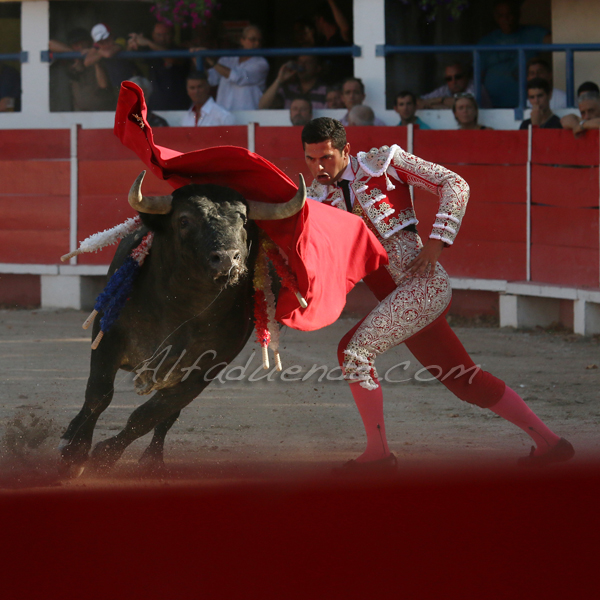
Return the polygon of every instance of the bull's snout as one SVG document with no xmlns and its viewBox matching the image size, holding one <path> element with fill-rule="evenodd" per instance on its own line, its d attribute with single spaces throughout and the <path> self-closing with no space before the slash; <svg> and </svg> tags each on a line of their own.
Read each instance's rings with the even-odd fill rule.
<svg viewBox="0 0 600 600">
<path fill-rule="evenodd" d="M 209 258 L 209 264 L 216 277 L 224 276 L 229 274 L 233 267 L 239 266 L 241 259 L 241 253 L 237 250 L 218 250 L 210 253 Z"/>
</svg>

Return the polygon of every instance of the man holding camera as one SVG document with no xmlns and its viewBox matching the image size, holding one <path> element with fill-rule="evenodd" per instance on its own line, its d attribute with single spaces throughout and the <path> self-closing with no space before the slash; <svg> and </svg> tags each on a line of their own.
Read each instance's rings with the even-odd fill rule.
<svg viewBox="0 0 600 600">
<path fill-rule="evenodd" d="M 321 71 L 321 61 L 316 55 L 303 55 L 298 57 L 296 61 L 287 62 L 280 68 L 277 77 L 265 92 L 259 102 L 258 109 L 273 108 L 289 108 L 295 98 L 302 97 L 310 100 L 315 109 L 326 108 L 326 101 L 327 87 L 320 77 Z"/>
</svg>

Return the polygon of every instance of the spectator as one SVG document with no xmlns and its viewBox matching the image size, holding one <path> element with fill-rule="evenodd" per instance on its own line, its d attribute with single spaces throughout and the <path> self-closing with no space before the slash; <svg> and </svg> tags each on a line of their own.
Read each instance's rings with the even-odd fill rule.
<svg viewBox="0 0 600 600">
<path fill-rule="evenodd" d="M 373 111 L 368 105 L 360 104 L 351 108 L 348 114 L 348 122 L 349 126 L 370 126 L 374 125 L 375 116 Z"/>
<path fill-rule="evenodd" d="M 583 92 L 579 95 L 579 109 L 581 116 L 579 117 L 573 114 L 566 115 L 562 117 L 561 122 L 563 128 L 572 130 L 576 138 L 587 130 L 600 128 L 600 95 L 595 92 Z"/>
<path fill-rule="evenodd" d="M 424 130 L 432 129 L 416 115 L 417 102 L 415 94 L 409 91 L 401 91 L 396 97 L 394 109 L 399 115 L 401 119 L 398 125 L 401 126 L 405 126 L 412 124 L 419 127 Z"/>
<path fill-rule="evenodd" d="M 86 54 L 84 61 L 84 67 L 92 66 L 98 63 L 102 64 L 108 76 L 110 83 L 114 89 L 118 90 L 122 81 L 127 80 L 136 74 L 134 66 L 131 62 L 132 61 L 114 58 L 124 49 L 124 41 L 117 43 L 106 25 L 99 23 L 92 28 L 91 35 L 93 42 L 93 46 Z"/>
<path fill-rule="evenodd" d="M 315 55 L 301 55 L 297 60 L 285 63 L 279 70 L 277 77 L 267 89 L 261 98 L 258 105 L 259 109 L 272 108 L 289 108 L 293 100 L 298 97 L 305 97 L 311 100 L 313 108 L 326 108 L 326 87 L 320 78 L 321 64 L 319 58 Z"/>
<path fill-rule="evenodd" d="M 49 96 L 51 112 L 73 112 L 73 104 L 71 88 L 71 71 L 74 61 L 61 59 L 58 55 L 63 52 L 74 52 L 77 45 L 80 49 L 76 51 L 81 51 L 81 42 L 86 43 L 85 47 L 88 48 L 92 46 L 91 36 L 88 29 L 82 28 L 76 28 L 69 31 L 67 35 L 67 44 L 54 39 L 49 39 L 49 48 L 51 59 L 49 71 L 50 83 Z"/>
<path fill-rule="evenodd" d="M 295 98 L 290 105 L 290 120 L 292 125 L 297 126 L 303 126 L 309 123 L 312 119 L 312 104 L 309 99 L 303 98 Z"/>
<path fill-rule="evenodd" d="M 265 84 L 269 69 L 269 65 L 265 58 L 256 56 L 243 56 L 241 57 L 222 57 L 217 60 L 210 57 L 205 58 L 206 64 L 211 67 L 208 71 L 209 82 L 212 87 L 218 85 L 216 102 L 228 110 L 256 110 L 265 88 Z M 244 28 L 240 40 L 241 47 L 246 50 L 258 49 L 262 43 L 262 34 L 259 28 L 252 24 Z"/>
<path fill-rule="evenodd" d="M 550 96 L 551 99 L 549 108 L 553 110 L 563 109 L 567 107 L 567 101 L 566 92 L 555 88 L 553 88 L 553 75 L 551 66 L 547 61 L 541 58 L 535 57 L 528 61 L 527 78 L 528 81 L 541 78 L 546 80 L 549 84 L 551 93 Z"/>
<path fill-rule="evenodd" d="M 348 111 L 344 117 L 342 117 L 341 122 L 344 125 L 349 125 L 349 112 L 354 106 L 363 104 L 364 100 L 366 97 L 364 85 L 361 79 L 352 77 L 347 79 L 343 82 L 342 89 L 342 99 L 347 110 Z M 374 116 L 374 125 L 381 126 L 387 125 L 380 119 Z"/>
<path fill-rule="evenodd" d="M 500 49 L 496 52 L 481 52 L 483 82 L 490 96 L 493 106 L 497 108 L 514 108 L 518 102 L 518 53 L 514 51 L 504 51 Z M 536 26 L 523 26 L 519 25 L 520 13 L 520 7 L 517 0 L 495 0 L 493 15 L 498 29 L 485 36 L 478 43 L 482 45 L 533 44 L 542 44 L 550 34 L 546 29 Z M 527 58 L 531 58 L 531 52 L 529 52 Z"/>
<path fill-rule="evenodd" d="M 316 26 L 312 20 L 303 18 L 299 18 L 294 21 L 293 28 L 293 36 L 295 44 L 294 45 L 298 47 L 316 47 L 316 35 L 317 37 Z"/>
<path fill-rule="evenodd" d="M 15 69 L 5 64 L 0 63 L 0 112 L 7 112 L 20 111 L 21 91 L 21 81 L 19 72 Z"/>
<path fill-rule="evenodd" d="M 181 126 L 208 126 L 231 125 L 235 122 L 232 114 L 228 111 L 216 103 L 211 96 L 211 90 L 207 76 L 204 72 L 195 71 L 188 76 L 186 88 L 189 97 L 192 101 L 192 105 L 182 120 Z"/>
<path fill-rule="evenodd" d="M 345 107 L 344 102 L 343 104 L 341 89 L 336 86 L 331 86 L 327 88 L 326 95 L 326 108 L 331 109 L 340 109 Z"/>
<path fill-rule="evenodd" d="M 455 62 L 445 66 L 444 80 L 445 84 L 429 93 L 422 96 L 417 102 L 417 108 L 421 110 L 426 109 L 451 109 L 454 104 L 454 98 L 455 94 L 468 93 L 474 94 L 474 84 L 469 67 L 460 62 Z M 492 105 L 486 90 L 482 87 L 482 106 L 489 109 Z"/>
<path fill-rule="evenodd" d="M 153 93 L 147 108 L 151 110 L 186 110 L 190 104 L 186 91 L 186 78 L 189 71 L 189 62 L 183 59 L 165 58 L 151 58 L 144 61 L 148 68 L 148 78 L 152 86 Z M 162 22 L 156 22 L 153 28 L 150 38 L 145 37 L 142 33 L 130 33 L 127 45 L 127 49 L 131 51 L 141 50 L 158 52 L 179 49 L 173 38 L 173 28 Z"/>
<path fill-rule="evenodd" d="M 352 33 L 350 24 L 334 0 L 322 0 L 318 5 L 314 14 L 316 29 L 321 38 L 319 45 L 330 48 L 348 46 L 352 45 Z M 324 77 L 329 83 L 338 82 L 353 75 L 353 59 L 351 55 L 344 56 L 329 56 L 325 58 Z"/>
<path fill-rule="evenodd" d="M 547 79 L 543 78 L 536 78 L 528 81 L 527 86 L 527 95 L 528 101 L 532 106 L 530 118 L 523 121 L 519 129 L 526 129 L 531 125 L 543 128 L 562 128 L 561 122 L 560 118 L 553 113 L 551 109 L 551 100 L 553 93 L 551 86 Z"/>
<path fill-rule="evenodd" d="M 139 86 L 142 90 L 147 105 L 149 100 L 153 93 L 153 88 L 152 84 L 148 79 L 141 76 L 135 76 L 128 80 Z M 165 119 L 148 109 L 146 117 L 149 125 L 153 128 L 160 127 L 168 127 L 169 125 Z"/>
<path fill-rule="evenodd" d="M 456 97 L 452 110 L 458 124 L 458 128 L 464 130 L 478 130 L 493 129 L 482 125 L 478 124 L 478 105 L 473 95 L 469 93 L 461 94 Z"/>
<path fill-rule="evenodd" d="M 577 92 L 577 97 L 578 101 L 582 93 L 587 92 L 594 92 L 600 95 L 600 87 L 596 83 L 589 81 L 583 83 L 578 87 Z"/>
<path fill-rule="evenodd" d="M 68 44 L 53 40 L 49 40 L 49 50 L 55 53 L 66 52 L 80 52 L 84 57 L 72 61 L 67 65 L 71 100 L 71 111 L 111 111 L 115 109 L 117 100 L 117 91 L 111 84 L 106 70 L 104 61 L 99 60 L 88 66 L 85 65 L 85 59 L 93 47 L 93 40 L 88 30 L 77 28 L 68 33 Z"/>
</svg>

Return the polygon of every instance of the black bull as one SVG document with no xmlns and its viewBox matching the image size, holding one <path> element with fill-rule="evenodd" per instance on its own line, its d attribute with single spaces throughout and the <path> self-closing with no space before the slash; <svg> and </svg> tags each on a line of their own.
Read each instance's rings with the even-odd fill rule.
<svg viewBox="0 0 600 600">
<path fill-rule="evenodd" d="M 161 464 L 165 436 L 185 406 L 201 393 L 219 371 L 218 363 L 229 363 L 241 351 L 253 331 L 253 272 L 258 249 L 258 229 L 253 220 L 285 218 L 301 210 L 307 195 L 301 178 L 298 194 L 288 202 L 274 205 L 247 201 L 232 189 L 214 185 L 189 185 L 176 190 L 172 196 L 147 198 L 141 195 L 142 172 L 132 187 L 129 202 L 140 214 L 144 227 L 121 241 L 110 267 L 109 276 L 116 271 L 149 230 L 155 232 L 152 248 L 137 277 L 131 294 L 119 318 L 92 353 L 84 405 L 63 434 L 60 446 L 62 471 L 77 473 L 88 459 L 95 425 L 100 415 L 109 405 L 113 397 L 115 377 L 119 369 L 139 373 L 134 380 L 139 394 L 156 393 L 133 412 L 121 432 L 95 446 L 91 456 L 96 467 L 111 467 L 134 440 L 154 430 L 151 442 L 140 460 L 150 465 Z M 100 332 L 100 313 L 95 320 L 92 339 Z"/>
</svg>

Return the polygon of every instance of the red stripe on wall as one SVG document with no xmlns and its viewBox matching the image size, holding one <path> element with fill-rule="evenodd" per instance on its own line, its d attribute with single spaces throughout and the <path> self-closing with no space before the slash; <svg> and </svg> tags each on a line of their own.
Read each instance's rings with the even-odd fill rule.
<svg viewBox="0 0 600 600">
<path fill-rule="evenodd" d="M 69 229 L 46 231 L 42 230 L 24 229 L 22 230 L 0 230 L 0 262 L 27 264 L 53 264 L 60 263 L 60 257 L 69 251 Z"/>
<path fill-rule="evenodd" d="M 41 130 L 0 130 L 0 160 L 57 159 L 68 159 L 70 155 L 70 130 Z"/>
<path fill-rule="evenodd" d="M 599 245 L 598 209 L 573 208 L 566 213 L 563 208 L 543 206 L 532 206 L 532 244 L 539 244 L 555 246 L 566 246 L 576 248 L 587 248 L 598 251 Z"/>
<path fill-rule="evenodd" d="M 599 194 L 599 178 L 598 167 L 588 167 L 572 168 L 541 165 L 532 165 L 532 203 L 542 204 L 562 207 L 569 210 L 576 207 L 583 207 L 598 206 Z M 568 212 L 564 211 L 565 223 L 568 219 Z"/>
<path fill-rule="evenodd" d="M 420 130 L 415 130 L 414 137 L 414 153 L 424 159 L 441 164 L 449 165 L 464 164 L 493 164 L 514 165 L 525 164 L 527 160 L 527 131 L 466 131 L 454 130 L 450 131 Z"/>
<path fill-rule="evenodd" d="M 482 240 L 478 241 L 458 239 L 456 243 L 443 251 L 440 260 L 442 264 L 452 277 L 459 277 L 493 279 L 498 279 L 512 281 L 522 280 L 526 278 L 525 258 L 526 254 L 526 243 L 491 241 Z"/>
<path fill-rule="evenodd" d="M 2 230 L 21 230 L 25 228 L 33 231 L 64 230 L 69 228 L 69 196 L 30 196 L 12 195 L 8 197 L 0 197 L 0 225 Z M 23 239 L 23 245 L 31 242 L 27 239 Z M 0 256 L 0 263 L 4 258 Z"/>
<path fill-rule="evenodd" d="M 15 194 L 19 195 L 32 194 L 44 196 L 69 195 L 70 191 L 70 162 L 63 160 L 0 160 L 0 194 Z"/>
<path fill-rule="evenodd" d="M 141 191 L 146 195 L 163 195 L 172 194 L 173 188 L 169 183 L 159 178 L 146 168 L 144 164 L 136 158 L 135 160 L 112 161 L 108 160 L 87 160 L 79 163 L 79 172 L 78 183 L 80 199 L 92 195 L 108 195 L 119 196 L 127 205 L 127 196 L 132 184 L 142 171 L 146 169 L 146 174 Z"/>
<path fill-rule="evenodd" d="M 599 260 L 598 251 L 585 248 L 568 247 L 562 246 L 537 244 L 531 248 L 531 272 L 533 281 L 547 283 L 552 283 L 569 286 L 598 288 L 599 284 Z"/>
<path fill-rule="evenodd" d="M 599 157 L 599 130 L 588 131 L 576 139 L 571 130 L 547 129 L 548 130 L 536 128 L 533 132 L 532 141 L 532 162 L 540 164 L 569 165 L 598 165 Z"/>
</svg>

